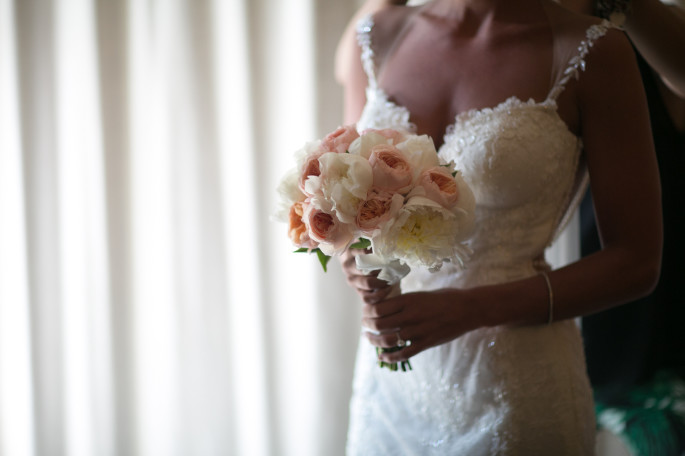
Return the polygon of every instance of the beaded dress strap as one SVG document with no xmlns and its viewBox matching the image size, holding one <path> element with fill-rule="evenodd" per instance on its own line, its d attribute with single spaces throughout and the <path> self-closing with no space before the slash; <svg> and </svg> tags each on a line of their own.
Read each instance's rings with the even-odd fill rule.
<svg viewBox="0 0 685 456">
<path fill-rule="evenodd" d="M 555 101 L 565 88 L 569 80 L 573 77 L 578 81 L 581 71 L 585 71 L 586 67 L 585 59 L 590 49 L 598 39 L 604 36 L 610 28 L 618 28 L 607 20 L 603 20 L 601 23 L 590 26 L 586 32 L 586 39 L 580 42 L 578 49 L 578 54 L 570 59 L 561 79 L 557 82 L 548 95 L 548 99 Z"/>
<path fill-rule="evenodd" d="M 361 48 L 361 56 L 362 64 L 368 78 L 369 87 L 373 89 L 377 88 L 374 59 L 374 53 L 371 46 L 371 32 L 374 24 L 372 16 L 370 14 L 361 18 L 357 25 L 357 41 Z"/>
</svg>

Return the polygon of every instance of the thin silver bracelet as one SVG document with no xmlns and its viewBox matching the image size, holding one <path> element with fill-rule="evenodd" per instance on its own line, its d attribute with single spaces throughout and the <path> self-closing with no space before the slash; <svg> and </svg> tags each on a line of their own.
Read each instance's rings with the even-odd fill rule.
<svg viewBox="0 0 685 456">
<path fill-rule="evenodd" d="M 548 290 L 549 297 L 548 312 L 548 318 L 547 325 L 551 324 L 553 321 L 553 292 L 552 286 L 550 280 L 546 271 L 540 271 L 540 275 L 542 275 L 545 280 Z"/>
</svg>

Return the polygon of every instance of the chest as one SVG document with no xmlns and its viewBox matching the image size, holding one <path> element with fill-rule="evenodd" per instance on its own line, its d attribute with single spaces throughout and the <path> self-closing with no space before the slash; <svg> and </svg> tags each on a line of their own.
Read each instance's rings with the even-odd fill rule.
<svg viewBox="0 0 685 456">
<path fill-rule="evenodd" d="M 408 109 L 419 131 L 441 139 L 447 126 L 453 122 L 456 115 L 466 111 L 494 106 L 512 96 L 525 100 L 532 98 L 539 101 L 545 100 L 551 86 L 552 49 L 542 32 L 522 34 L 512 33 L 494 37 L 470 37 L 452 36 L 419 29 L 403 38 L 379 65 L 379 84 L 391 100 Z M 512 45 L 515 39 L 524 39 L 523 44 Z"/>
</svg>

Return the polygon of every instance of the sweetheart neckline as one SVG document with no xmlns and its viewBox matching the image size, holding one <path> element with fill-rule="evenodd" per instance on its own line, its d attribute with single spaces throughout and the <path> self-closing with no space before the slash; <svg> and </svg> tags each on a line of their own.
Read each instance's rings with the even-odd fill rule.
<svg viewBox="0 0 685 456">
<path fill-rule="evenodd" d="M 532 97 L 525 101 L 521 100 L 518 96 L 513 95 L 491 107 L 473 108 L 460 112 L 454 116 L 454 120 L 451 124 L 447 125 L 445 131 L 442 136 L 443 142 L 438 149 L 438 153 L 448 143 L 447 138 L 453 135 L 456 128 L 470 120 L 479 119 L 485 116 L 504 111 L 508 109 L 533 108 L 542 108 L 552 111 L 556 120 L 562 125 L 565 131 L 576 139 L 580 139 L 579 136 L 572 132 L 566 123 L 561 117 L 558 112 L 558 106 L 555 100 L 549 97 L 542 101 L 535 101 Z M 396 108 L 403 110 L 407 115 L 411 127 L 416 131 L 416 126 L 411 120 L 412 116 L 410 110 L 404 106 L 390 99 L 389 95 L 381 87 L 377 86 L 374 88 L 368 87 L 368 89 L 376 91 L 384 101 Z"/>
</svg>

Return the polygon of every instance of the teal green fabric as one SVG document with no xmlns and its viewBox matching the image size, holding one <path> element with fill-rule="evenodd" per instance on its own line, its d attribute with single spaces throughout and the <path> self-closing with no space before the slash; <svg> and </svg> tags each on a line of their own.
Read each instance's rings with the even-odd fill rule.
<svg viewBox="0 0 685 456">
<path fill-rule="evenodd" d="M 609 405 L 597 401 L 596 408 L 598 427 L 606 429 L 618 436 L 628 447 L 634 456 L 680 456 L 685 454 L 685 381 L 682 377 L 672 372 L 658 372 L 651 381 L 634 389 L 621 400 Z"/>
</svg>

